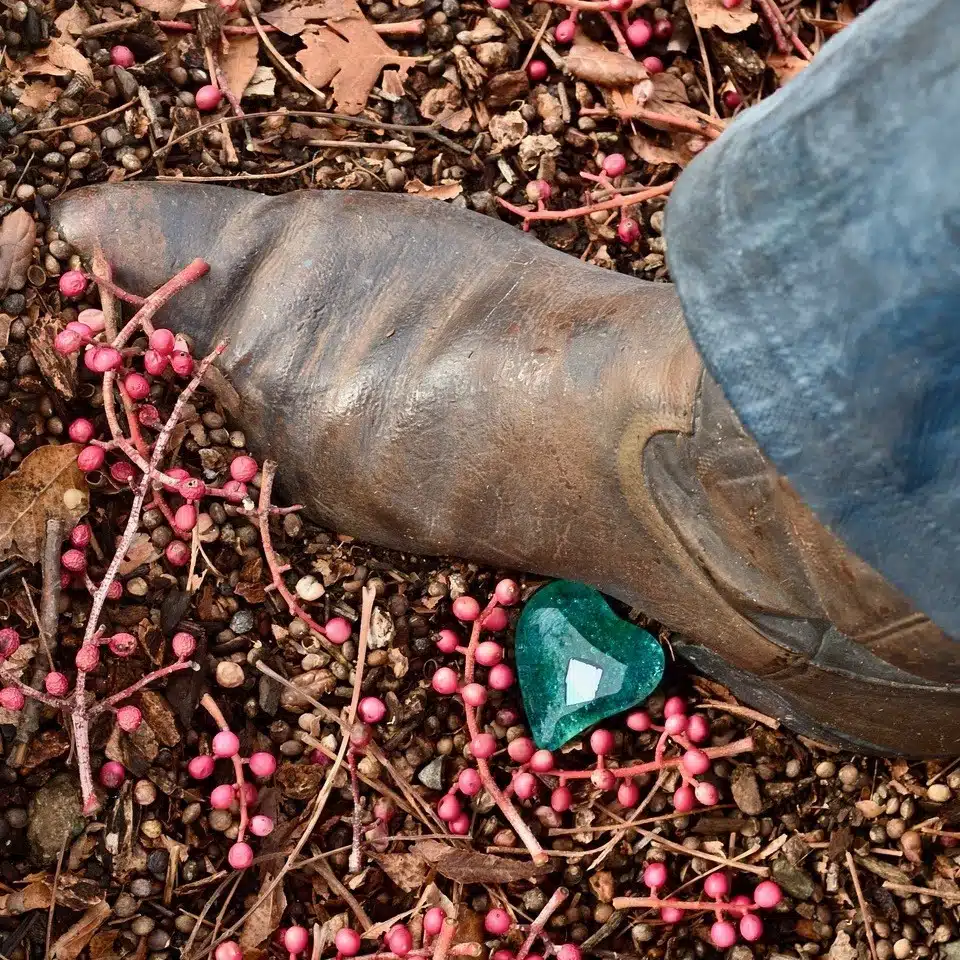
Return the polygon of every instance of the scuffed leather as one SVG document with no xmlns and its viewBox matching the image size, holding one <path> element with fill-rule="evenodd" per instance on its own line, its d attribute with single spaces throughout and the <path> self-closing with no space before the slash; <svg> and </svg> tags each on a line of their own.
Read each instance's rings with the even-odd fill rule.
<svg viewBox="0 0 960 960">
<path fill-rule="evenodd" d="M 818 523 L 762 456 L 716 388 L 705 376 L 671 285 L 646 283 L 587 266 L 497 221 L 428 201 L 364 193 L 300 192 L 273 198 L 217 187 L 141 183 L 74 191 L 56 205 L 55 218 L 62 236 L 86 255 L 100 245 L 124 287 L 149 292 L 196 256 L 211 262 L 210 275 L 177 297 L 162 320 L 195 336 L 202 350 L 223 336 L 231 339 L 224 366 L 244 400 L 243 423 L 254 450 L 279 462 L 285 486 L 320 521 L 343 533 L 407 551 L 447 555 L 589 582 L 677 630 L 679 647 L 753 702 L 775 703 L 786 720 L 803 729 L 887 751 L 934 754 L 960 748 L 960 705 L 956 659 L 940 632 Z"/>
</svg>

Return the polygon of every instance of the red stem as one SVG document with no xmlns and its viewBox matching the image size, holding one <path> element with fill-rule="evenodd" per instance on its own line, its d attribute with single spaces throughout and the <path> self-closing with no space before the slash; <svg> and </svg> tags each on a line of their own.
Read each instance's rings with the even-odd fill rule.
<svg viewBox="0 0 960 960">
<path fill-rule="evenodd" d="M 712 902 L 690 901 L 671 899 L 662 899 L 655 897 L 615 897 L 612 903 L 614 909 L 649 908 L 658 909 L 668 907 L 691 911 L 713 911 L 745 913 L 754 911 L 758 908 L 753 904 L 736 904 L 719 901 Z"/>
<path fill-rule="evenodd" d="M 515 960 L 525 960 L 536 940 L 542 935 L 546 925 L 554 914 L 565 901 L 570 893 L 565 887 L 559 887 L 554 892 L 534 921 L 530 924 L 527 937 L 517 952 Z"/>
<path fill-rule="evenodd" d="M 525 222 L 545 220 L 566 220 L 588 215 L 594 212 L 619 208 L 625 208 L 665 194 L 669 193 L 675 183 L 673 181 L 624 198 L 616 198 L 598 203 L 562 211 L 552 211 L 548 210 L 538 211 L 525 210 L 512 204 L 501 198 L 497 198 L 498 203 L 509 211 L 523 218 Z"/>
<path fill-rule="evenodd" d="M 245 781 L 242 761 L 238 754 L 231 758 L 234 767 L 240 813 L 240 819 L 236 842 L 243 842 L 248 820 L 248 807 L 245 795 Z M 201 704 L 221 730 L 229 733 L 230 729 L 216 701 L 208 694 L 204 694 L 201 699 Z"/>
</svg>

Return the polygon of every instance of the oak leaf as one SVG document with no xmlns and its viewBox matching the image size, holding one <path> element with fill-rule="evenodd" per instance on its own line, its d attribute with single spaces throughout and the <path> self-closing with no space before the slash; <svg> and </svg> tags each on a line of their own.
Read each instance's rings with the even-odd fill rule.
<svg viewBox="0 0 960 960">
<path fill-rule="evenodd" d="M 45 537 L 45 526 L 48 519 L 60 518 L 70 530 L 88 510 L 87 481 L 75 462 L 82 447 L 78 443 L 57 446 L 47 445 L 32 451 L 16 470 L 0 483 L 0 561 L 15 555 L 31 563 L 39 562 Z"/>
<path fill-rule="evenodd" d="M 38 56 L 54 67 L 74 74 L 93 84 L 94 79 L 92 68 L 88 60 L 80 51 L 70 44 L 53 39 L 45 50 L 39 52 Z M 38 73 L 51 72 L 38 69 Z"/>
<path fill-rule="evenodd" d="M 8 289 L 21 290 L 26 283 L 26 273 L 31 261 L 32 251 L 36 241 L 36 226 L 33 217 L 22 207 L 6 215 L 0 223 L 0 295 L 5 294 Z"/>
<path fill-rule="evenodd" d="M 689 9 L 695 24 L 702 29 L 708 29 L 716 27 L 727 33 L 739 33 L 758 21 L 758 16 L 752 11 L 749 3 L 742 3 L 734 7 L 726 8 L 721 0 L 687 0 Z"/>
<path fill-rule="evenodd" d="M 306 4 L 289 3 L 262 14 L 262 19 L 284 33 L 291 36 L 299 35 L 309 23 L 325 20 L 340 20 L 352 18 L 363 19 L 363 15 L 355 0 L 322 0 L 318 3 Z"/>
<path fill-rule="evenodd" d="M 19 101 L 20 106 L 34 111 L 44 110 L 58 99 L 63 90 L 54 84 L 44 81 L 35 81 L 26 85 Z"/>
<path fill-rule="evenodd" d="M 405 79 L 411 67 L 417 63 L 417 59 L 402 56 L 388 46 L 365 18 L 350 18 L 328 22 L 326 26 L 308 28 L 301 35 L 306 47 L 296 55 L 307 79 L 313 85 L 321 88 L 331 84 L 336 105 L 340 112 L 350 115 L 360 115 L 383 68 L 392 65 L 397 66 L 401 80 Z"/>
<path fill-rule="evenodd" d="M 236 36 L 229 41 L 229 46 L 221 60 L 221 64 L 226 87 L 238 100 L 242 98 L 258 67 L 259 47 L 259 36 Z"/>
<path fill-rule="evenodd" d="M 641 63 L 620 53 L 610 50 L 586 36 L 582 31 L 577 31 L 570 51 L 564 61 L 565 68 L 576 78 L 607 87 L 617 87 L 632 86 L 648 78 L 648 73 Z"/>
</svg>

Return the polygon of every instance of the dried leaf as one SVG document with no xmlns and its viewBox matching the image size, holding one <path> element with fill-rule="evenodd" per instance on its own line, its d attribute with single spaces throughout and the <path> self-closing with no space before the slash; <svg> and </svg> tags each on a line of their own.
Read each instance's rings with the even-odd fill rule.
<svg viewBox="0 0 960 960">
<path fill-rule="evenodd" d="M 576 78 L 607 87 L 618 87 L 631 86 L 647 79 L 648 73 L 641 63 L 619 53 L 609 50 L 601 44 L 594 41 L 578 30 L 569 53 L 564 62 L 566 69 Z"/>
<path fill-rule="evenodd" d="M 46 314 L 28 328 L 30 350 L 40 370 L 60 394 L 67 399 L 73 399 L 77 383 L 77 354 L 64 355 L 54 349 L 53 344 L 55 336 L 66 326 L 64 318 Z"/>
<path fill-rule="evenodd" d="M 687 0 L 688 7 L 696 25 L 702 29 L 708 29 L 716 27 L 727 33 L 739 33 L 758 21 L 757 15 L 753 12 L 749 3 L 742 3 L 737 6 L 728 9 L 723 5 L 722 0 Z"/>
<path fill-rule="evenodd" d="M 21 290 L 26 283 L 26 273 L 31 261 L 32 251 L 36 241 L 36 226 L 33 217 L 22 207 L 6 215 L 0 223 L 0 296 L 10 290 Z"/>
<path fill-rule="evenodd" d="M 99 932 L 92 938 L 89 948 L 89 952 L 90 960 L 113 960 L 118 955 L 115 949 L 115 941 L 119 936 L 121 931 L 117 929 L 109 929 Z"/>
<path fill-rule="evenodd" d="M 159 742 L 165 747 L 176 747 L 180 742 L 181 736 L 177 726 L 175 714 L 167 700 L 162 694 L 152 690 L 143 690 L 139 696 L 139 705 L 142 711 L 145 723 L 150 727 Z"/>
<path fill-rule="evenodd" d="M 416 893 L 421 889 L 427 870 L 427 862 L 414 852 L 400 852 L 375 855 L 371 856 L 393 883 L 406 893 Z"/>
<path fill-rule="evenodd" d="M 55 84 L 42 81 L 35 81 L 26 85 L 19 99 L 19 106 L 36 111 L 44 110 L 58 99 L 61 91 Z"/>
<path fill-rule="evenodd" d="M 411 67 L 416 64 L 417 59 L 402 56 L 388 46 L 366 19 L 350 17 L 323 27 L 312 27 L 302 33 L 305 48 L 296 55 L 308 82 L 321 88 L 332 84 L 334 99 L 338 110 L 349 115 L 358 115 L 364 108 L 383 67 L 397 65 L 400 78 L 405 79 Z"/>
<path fill-rule="evenodd" d="M 75 460 L 82 446 L 75 444 L 40 447 L 27 456 L 17 470 L 0 483 L 0 559 L 17 556 L 31 563 L 39 562 L 45 535 L 45 524 L 48 519 L 60 518 L 70 530 L 88 510 L 87 483 Z"/>
<path fill-rule="evenodd" d="M 651 80 L 653 89 L 652 96 L 662 101 L 689 104 L 689 98 L 686 87 L 681 78 L 669 73 L 664 72 L 653 76 Z"/>
<path fill-rule="evenodd" d="M 142 533 L 135 536 L 127 553 L 120 565 L 118 571 L 121 576 L 125 576 L 141 565 L 152 563 L 161 556 L 161 551 L 155 547 L 148 534 Z"/>
<path fill-rule="evenodd" d="M 529 862 L 508 859 L 488 854 L 453 848 L 440 841 L 424 840 L 413 845 L 412 851 L 434 866 L 439 874 L 450 880 L 466 883 L 506 883 L 526 879 L 533 879 L 544 875 L 552 869 L 549 865 L 539 867 Z"/>
<path fill-rule="evenodd" d="M 139 8 L 145 10 L 155 13 L 162 19 L 173 19 L 177 17 L 183 6 L 183 0 L 134 0 L 135 5 Z"/>
<path fill-rule="evenodd" d="M 70 36 L 79 37 L 90 25 L 90 19 L 88 14 L 78 3 L 74 3 L 71 7 L 61 13 L 55 20 L 55 25 L 63 36 Z"/>
<path fill-rule="evenodd" d="M 21 890 L 0 896 L 0 917 L 16 916 L 33 910 L 49 908 L 52 897 L 51 885 L 42 880 L 33 882 Z"/>
<path fill-rule="evenodd" d="M 48 60 L 52 64 L 85 79 L 92 84 L 94 79 L 91 65 L 79 50 L 67 43 L 54 39 L 40 55 Z"/>
<path fill-rule="evenodd" d="M 244 96 L 272 97 L 275 93 L 276 77 L 273 67 L 258 65 L 244 93 Z M 216 369 L 216 365 L 209 367 L 210 371 Z"/>
<path fill-rule="evenodd" d="M 97 931 L 109 917 L 112 911 L 110 906 L 105 902 L 101 902 L 90 909 L 54 943 L 50 951 L 50 960 L 75 960 L 85 948 Z"/>
<path fill-rule="evenodd" d="M 295 3 L 286 4 L 261 15 L 263 20 L 287 35 L 294 36 L 300 34 L 306 27 L 308 23 L 324 20 L 341 20 L 351 18 L 363 19 L 362 12 L 354 0 L 324 0 L 316 4 L 299 5 Z"/>
<path fill-rule="evenodd" d="M 774 53 L 767 57 L 767 64 L 774 72 L 777 77 L 780 86 L 784 85 L 804 70 L 808 65 L 809 61 L 789 54 Z"/>
<path fill-rule="evenodd" d="M 241 947 L 245 952 L 254 949 L 270 937 L 278 928 L 287 906 L 287 902 L 282 883 L 276 885 L 271 895 L 265 898 L 250 914 L 244 923 L 239 942 Z M 267 872 L 262 878 L 262 887 L 268 887 L 274 876 Z"/>
<path fill-rule="evenodd" d="M 258 65 L 259 47 L 259 36 L 239 36 L 230 40 L 228 48 L 221 61 L 226 86 L 238 99 L 242 97 L 255 73 Z"/>
<path fill-rule="evenodd" d="M 384 70 L 381 82 L 382 93 L 398 98 L 405 96 L 405 90 L 398 70 Z"/>
<path fill-rule="evenodd" d="M 687 148 L 690 136 L 673 138 L 673 143 L 669 146 L 663 146 L 638 133 L 629 137 L 631 148 L 638 157 L 646 163 L 655 165 L 662 164 L 671 164 L 683 167 L 687 165 L 695 154 Z"/>
<path fill-rule="evenodd" d="M 404 188 L 407 193 L 430 199 L 446 201 L 461 195 L 463 191 L 462 183 L 445 183 L 433 186 L 426 185 L 417 178 L 406 183 Z"/>
</svg>

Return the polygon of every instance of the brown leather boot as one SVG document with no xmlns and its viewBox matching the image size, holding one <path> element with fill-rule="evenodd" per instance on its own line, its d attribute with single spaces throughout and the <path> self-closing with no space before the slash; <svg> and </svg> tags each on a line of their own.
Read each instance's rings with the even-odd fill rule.
<svg viewBox="0 0 960 960">
<path fill-rule="evenodd" d="M 370 193 L 301 192 L 272 197 L 213 186 L 139 184 L 76 190 L 59 203 L 54 214 L 62 237 L 87 255 L 100 243 L 124 287 L 149 292 L 196 256 L 210 261 L 211 274 L 175 299 L 166 320 L 208 347 L 219 337 L 231 338 L 225 366 L 245 401 L 244 426 L 255 450 L 278 461 L 288 489 L 320 521 L 339 531 L 401 550 L 446 555 L 586 582 L 641 609 L 674 631 L 673 648 L 749 702 L 802 732 L 863 748 L 912 754 L 956 753 L 960 747 L 960 648 L 823 527 L 763 456 L 707 373 L 688 334 L 674 289 L 589 267 L 495 220 L 430 202 Z"/>
</svg>

